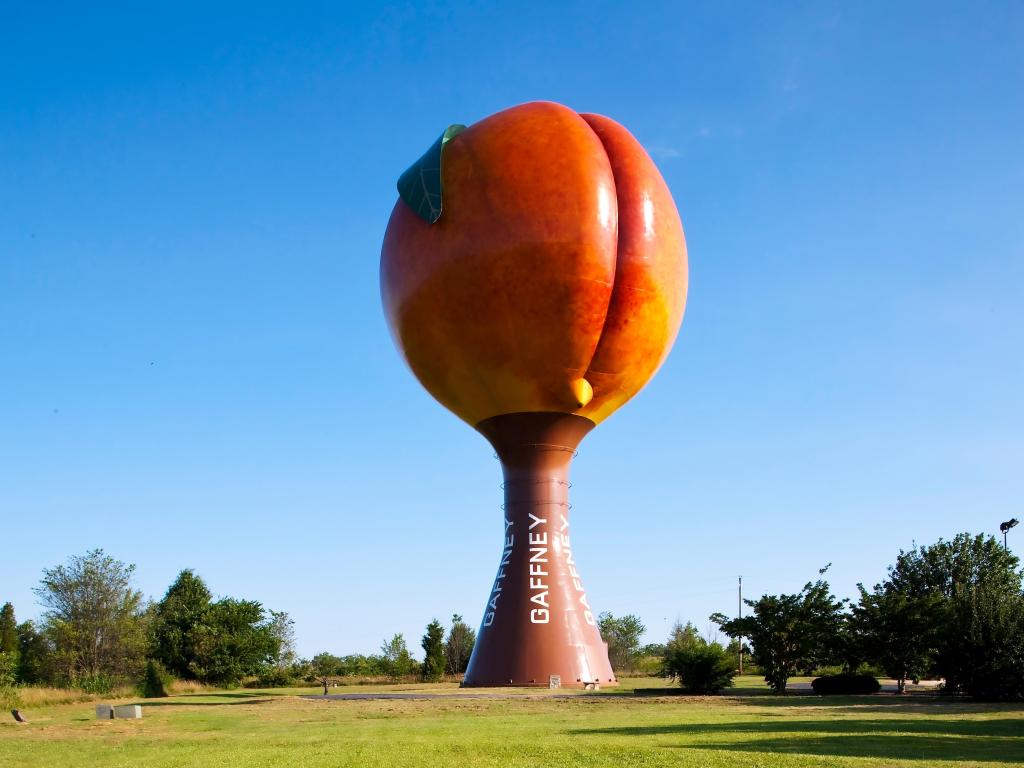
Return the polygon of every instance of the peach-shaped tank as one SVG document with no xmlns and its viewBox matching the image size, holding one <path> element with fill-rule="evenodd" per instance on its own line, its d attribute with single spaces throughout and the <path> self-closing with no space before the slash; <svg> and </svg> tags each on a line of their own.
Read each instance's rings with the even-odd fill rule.
<svg viewBox="0 0 1024 768">
<path fill-rule="evenodd" d="M 568 478 L 570 460 L 585 434 L 638 392 L 655 373 L 671 348 L 682 318 L 687 290 L 686 248 L 681 222 L 669 190 L 649 155 L 624 127 L 604 116 L 577 113 L 553 102 L 533 102 L 501 111 L 467 128 L 453 126 L 399 181 L 400 194 L 387 228 L 380 261 L 383 305 L 394 337 L 416 377 L 438 401 L 488 438 L 503 465 L 505 495 L 502 555 L 464 685 L 582 685 L 616 682 L 572 553 L 569 531 Z"/>
</svg>

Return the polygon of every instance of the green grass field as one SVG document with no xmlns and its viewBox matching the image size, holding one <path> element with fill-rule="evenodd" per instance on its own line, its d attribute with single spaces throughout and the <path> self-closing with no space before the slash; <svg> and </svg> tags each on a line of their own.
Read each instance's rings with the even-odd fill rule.
<svg viewBox="0 0 1024 768">
<path fill-rule="evenodd" d="M 35 768 L 62 766 L 444 766 L 741 766 L 745 768 L 795 766 L 1007 766 L 1024 764 L 1024 706 L 952 702 L 934 697 L 889 695 L 824 699 L 808 695 L 770 696 L 755 679 L 739 680 L 738 696 L 700 698 L 631 694 L 633 689 L 663 686 L 664 681 L 626 680 L 620 689 L 556 699 L 535 690 L 530 698 L 490 700 L 469 699 L 328 701 L 299 698 L 315 689 L 240 690 L 186 695 L 157 700 L 122 700 L 145 706 L 142 721 L 96 721 L 92 702 L 38 706 L 23 710 L 31 722 L 20 726 L 7 716 L 0 726 L 0 766 Z M 459 692 L 453 685 L 409 686 L 340 687 L 331 692 L 412 691 Z"/>
</svg>

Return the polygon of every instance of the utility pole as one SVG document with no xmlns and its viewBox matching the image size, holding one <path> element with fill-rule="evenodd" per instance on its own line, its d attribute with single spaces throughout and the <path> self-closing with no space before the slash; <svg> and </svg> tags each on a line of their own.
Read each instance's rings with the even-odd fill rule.
<svg viewBox="0 0 1024 768">
<path fill-rule="evenodd" d="M 742 619 L 742 574 L 738 578 L 738 618 Z M 743 638 L 741 634 L 739 638 L 738 646 L 739 666 L 739 674 L 743 675 Z"/>
</svg>

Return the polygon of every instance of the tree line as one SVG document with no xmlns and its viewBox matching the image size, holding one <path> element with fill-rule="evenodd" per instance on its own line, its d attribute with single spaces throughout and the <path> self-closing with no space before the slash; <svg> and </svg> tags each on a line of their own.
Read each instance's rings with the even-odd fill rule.
<svg viewBox="0 0 1024 768">
<path fill-rule="evenodd" d="M 711 617 L 729 637 L 749 639 L 754 661 L 762 668 L 766 681 L 776 691 L 784 691 L 788 677 L 835 664 L 849 677 L 870 666 L 895 679 L 902 693 L 908 680 L 943 679 L 944 691 L 987 700 L 1024 700 L 1024 598 L 1019 560 L 993 537 L 965 534 L 899 553 L 886 578 L 869 590 L 860 583 L 858 600 L 836 600 L 824 578 L 808 584 L 799 592 L 745 601 L 753 613 L 741 619 L 716 614 Z"/>
<path fill-rule="evenodd" d="M 899 553 L 886 578 L 870 589 L 859 583 L 857 600 L 838 600 L 824 578 L 828 565 L 796 594 L 767 595 L 743 601 L 752 611 L 742 618 L 716 613 L 709 618 L 729 640 L 727 645 L 700 635 L 694 624 L 675 624 L 666 643 L 639 645 L 645 628 L 637 616 L 600 615 L 599 626 L 615 670 L 628 674 L 634 670 L 675 680 L 690 693 L 714 693 L 732 684 L 741 650 L 752 663 L 745 671 L 761 674 L 774 692 L 784 694 L 788 680 L 795 675 L 821 675 L 813 684 L 816 692 L 857 693 L 878 691 L 877 674 L 895 679 L 899 693 L 905 692 L 907 682 L 940 678 L 944 693 L 966 695 L 983 700 L 1024 700 L 1024 599 L 1020 561 L 992 536 L 964 534 Z"/>
<path fill-rule="evenodd" d="M 401 633 L 383 642 L 380 654 L 339 656 L 323 652 L 308 660 L 296 656 L 294 623 L 287 613 L 270 610 L 257 601 L 230 597 L 215 598 L 204 580 L 190 569 L 182 570 L 160 600 L 148 603 L 132 583 L 135 569 L 98 549 L 68 559 L 66 564 L 44 569 L 40 584 L 34 591 L 44 609 L 40 622 L 18 622 L 11 602 L 0 607 L 0 699 L 16 701 L 18 685 L 46 685 L 106 694 L 118 686 L 134 684 L 146 695 L 165 696 L 172 678 L 232 688 L 244 681 L 253 686 L 280 686 L 348 677 L 436 680 L 465 672 L 475 641 L 475 632 L 456 613 L 447 632 L 436 619 L 429 624 L 422 642 L 425 661 L 414 660 Z"/>
<path fill-rule="evenodd" d="M 171 676 L 213 685 L 235 685 L 245 675 L 256 674 L 289 662 L 294 655 L 293 623 L 286 613 L 268 610 L 258 601 L 226 597 L 215 600 L 203 580 L 189 570 L 182 571 L 159 602 L 147 602 L 132 583 L 134 568 L 96 549 L 43 572 L 40 584 L 34 591 L 44 609 L 40 622 L 17 622 L 11 602 L 0 608 L 0 687 L 9 689 L 14 685 L 48 685 L 104 693 L 126 683 L 143 682 L 151 686 Z"/>
<path fill-rule="evenodd" d="M 816 689 L 856 692 L 877 687 L 876 673 L 896 679 L 900 693 L 909 679 L 942 678 L 945 692 L 989 700 L 1024 700 L 1024 598 L 1019 560 L 993 537 L 965 534 L 899 553 L 884 580 L 870 589 L 858 584 L 857 600 L 836 600 L 823 570 L 796 594 L 767 595 L 744 602 L 752 611 L 742 618 L 716 613 L 709 618 L 730 640 L 727 645 L 700 635 L 692 624 L 676 624 L 665 643 L 640 645 L 645 628 L 638 616 L 601 614 L 597 620 L 613 666 L 620 674 L 656 674 L 674 680 L 691 693 L 712 693 L 730 685 L 742 650 L 773 690 L 782 694 L 790 677 L 831 671 L 839 673 L 815 682 Z M 170 677 L 219 686 L 282 686 L 314 681 L 324 686 L 349 678 L 436 680 L 465 673 L 475 642 L 475 632 L 456 613 L 446 629 L 436 618 L 428 624 L 421 640 L 423 662 L 414 659 L 402 633 L 385 640 L 378 654 L 339 656 L 325 652 L 303 660 L 295 653 L 294 626 L 287 613 L 269 610 L 257 601 L 227 597 L 215 599 L 204 581 L 190 569 L 181 572 L 160 601 L 147 603 L 132 584 L 134 569 L 96 549 L 44 572 L 36 594 L 44 608 L 40 623 L 17 622 L 10 602 L 0 608 L 0 697 L 11 698 L 14 685 L 46 684 L 102 693 L 127 682 L 138 682 L 148 695 L 162 695 Z"/>
<path fill-rule="evenodd" d="M 427 626 L 421 641 L 424 657 L 423 663 L 412 657 L 403 634 L 397 633 L 383 643 L 379 654 L 371 655 L 358 654 L 339 656 L 326 652 L 318 653 L 308 661 L 301 661 L 295 669 L 294 679 L 315 680 L 323 686 L 325 694 L 329 685 L 345 678 L 388 678 L 393 680 L 415 678 L 428 682 L 436 682 L 447 676 L 457 677 L 465 673 L 476 639 L 476 632 L 457 614 L 453 614 L 447 633 L 441 622 L 434 618 Z"/>
</svg>

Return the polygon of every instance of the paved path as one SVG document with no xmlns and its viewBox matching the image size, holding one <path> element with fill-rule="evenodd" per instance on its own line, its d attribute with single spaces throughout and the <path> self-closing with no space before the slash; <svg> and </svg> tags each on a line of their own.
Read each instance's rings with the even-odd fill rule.
<svg viewBox="0 0 1024 768">
<path fill-rule="evenodd" d="M 609 694 L 594 694 L 581 691 L 574 693 L 550 693 L 541 688 L 536 693 L 454 692 L 383 692 L 343 693 L 323 695 L 305 695 L 300 698 L 312 700 L 352 701 L 357 700 L 422 700 L 461 699 L 486 699 L 490 700 L 525 699 L 563 699 L 597 695 L 610 698 L 662 696 L 666 693 L 656 690 L 637 689 L 634 693 L 622 691 Z M 923 693 L 936 692 L 942 681 L 921 681 L 920 685 L 908 682 L 906 686 L 907 693 L 919 692 Z M 813 690 L 810 682 L 794 682 L 787 685 L 787 691 L 800 694 L 812 694 Z M 881 689 L 882 693 L 896 693 L 897 687 L 894 682 L 884 682 Z M 725 688 L 723 696 L 744 694 L 731 693 Z"/>
<path fill-rule="evenodd" d="M 312 700 L 374 700 L 393 699 L 416 700 L 454 699 L 510 699 L 573 698 L 584 694 L 516 693 L 503 694 L 499 693 L 441 693 L 419 692 L 385 693 L 352 693 L 321 695 L 305 695 L 300 698 Z"/>
</svg>

